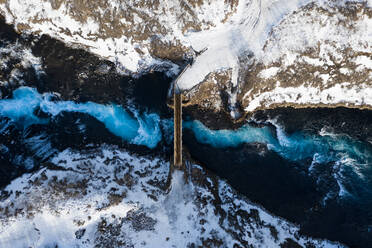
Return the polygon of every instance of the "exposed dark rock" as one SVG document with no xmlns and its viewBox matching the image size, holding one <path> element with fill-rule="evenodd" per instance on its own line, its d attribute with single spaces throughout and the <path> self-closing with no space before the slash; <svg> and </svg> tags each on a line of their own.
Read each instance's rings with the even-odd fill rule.
<svg viewBox="0 0 372 248">
<path fill-rule="evenodd" d="M 126 217 L 124 219 L 125 222 L 127 222 L 131 223 L 131 227 L 136 231 L 138 232 L 144 230 L 150 231 L 155 230 L 154 227 L 154 226 L 157 222 L 156 220 L 152 218 L 147 216 L 145 212 L 140 210 L 132 210 L 128 212 Z"/>
<path fill-rule="evenodd" d="M 133 248 L 134 247 L 131 243 L 131 241 L 126 239 L 122 237 L 120 237 L 121 232 L 122 222 L 107 223 L 107 222 L 103 217 L 101 221 L 98 225 L 98 229 L 97 236 L 95 240 L 95 248 L 106 248 L 129 247 Z"/>
<path fill-rule="evenodd" d="M 270 210 L 281 215 L 289 218 L 293 221 L 298 221 L 305 217 L 305 210 L 311 209 L 321 198 L 315 184 L 314 180 L 307 176 L 305 172 L 301 172 L 301 167 L 287 161 L 272 151 L 268 151 L 266 145 L 260 144 L 245 144 L 235 148 L 224 148 L 219 149 L 206 145 L 198 144 L 191 132 L 186 132 L 184 136 L 184 142 L 193 158 L 208 169 L 227 180 L 235 189 L 244 194 L 250 199 L 263 205 Z"/>
<path fill-rule="evenodd" d="M 35 44 L 32 49 L 34 55 L 41 58 L 46 75 L 36 86 L 40 92 L 45 92 L 50 91 L 60 93 L 65 100 L 85 101 L 94 100 L 95 102 L 104 103 L 110 102 L 123 103 L 127 100 L 124 91 L 130 82 L 131 78 L 122 76 L 116 73 L 115 65 L 111 62 L 103 60 L 81 49 L 76 49 L 68 47 L 62 42 L 51 38 L 49 36 L 43 35 Z"/>
<path fill-rule="evenodd" d="M 16 33 L 12 25 L 6 24 L 4 17 L 0 15 L 0 39 L 3 40 L 11 42 L 15 42 L 18 38 L 19 36 L 20 35 Z"/>
<path fill-rule="evenodd" d="M 286 239 L 286 241 L 279 246 L 282 248 L 303 248 L 302 246 L 293 240 L 291 239 Z"/>
<path fill-rule="evenodd" d="M 300 130 L 318 134 L 323 128 L 336 134 L 347 134 L 355 139 L 370 142 L 372 142 L 372 110 L 362 110 L 339 107 L 340 108 L 308 108 L 304 109 L 290 108 L 279 108 L 271 110 L 259 111 L 254 114 L 254 119 L 261 121 L 265 121 L 269 119 L 273 120 L 275 119 L 284 129 L 289 134 Z"/>
<path fill-rule="evenodd" d="M 222 177 L 226 178 L 234 187 L 254 201 L 264 205 L 269 210 L 301 225 L 305 234 L 340 240 L 352 245 L 357 245 L 360 238 L 367 245 L 371 235 L 354 222 L 358 221 L 364 227 L 370 223 L 370 215 L 352 214 L 353 209 L 347 207 L 341 208 L 338 202 L 330 201 L 325 209 L 317 205 L 327 190 L 315 185 L 315 180 L 329 180 L 329 187 L 337 187 L 332 178 L 310 178 L 301 165 L 289 162 L 267 149 L 263 144 L 246 144 L 237 148 L 219 149 L 197 143 L 192 133 L 186 131 L 185 143 L 190 151 L 192 158 Z M 13 69 L 20 69 L 25 84 L 37 88 L 39 92 L 59 92 L 63 100 L 73 100 L 79 102 L 92 101 L 100 103 L 113 102 L 124 105 L 131 100 L 142 110 L 158 111 L 162 116 L 170 117 L 171 113 L 164 104 L 171 79 L 158 72 L 148 74 L 140 78 L 133 78 L 118 74 L 113 63 L 97 57 L 83 50 L 67 47 L 61 42 L 46 36 L 37 39 L 21 36 L 7 29 L 11 28 L 3 23 L 0 26 L 0 37 L 8 42 L 23 41 L 27 39 L 34 39 L 35 44 L 32 48 L 34 55 L 41 57 L 45 74 L 38 78 L 34 70 L 18 68 L 19 62 L 16 58 L 9 63 L 11 70 L 1 72 L 1 77 L 8 78 Z M 25 146 L 23 139 L 45 134 L 54 148 L 58 150 L 69 148 L 82 149 L 89 145 L 97 146 L 103 143 L 115 144 L 121 147 L 125 147 L 140 154 L 168 153 L 160 148 L 150 151 L 146 147 L 131 146 L 109 132 L 104 125 L 88 115 L 75 113 L 63 113 L 51 120 L 50 125 L 46 126 L 34 125 L 29 128 L 26 135 L 12 123 L 1 133 L 0 152 L 0 187 L 27 170 L 19 168 L 14 158 L 25 161 L 28 157 L 37 164 L 48 159 L 37 156 L 35 151 Z M 261 122 L 277 118 L 278 123 L 284 127 L 286 132 L 291 133 L 301 130 L 317 133 L 324 127 L 332 127 L 334 133 L 344 133 L 363 141 L 372 142 L 372 111 L 341 108 L 329 109 L 325 108 L 309 109 L 278 108 L 273 110 L 259 111 L 253 117 Z M 200 120 L 211 129 L 235 129 L 244 123 L 233 123 L 227 111 L 226 97 L 222 93 L 221 98 L 223 109 L 217 112 L 194 105 L 184 108 L 185 117 Z M 111 226 L 103 221 L 99 227 L 102 232 L 99 241 L 100 247 L 112 247 L 124 245 L 125 241 L 115 239 L 123 223 Z M 151 230 L 155 224 L 153 219 L 142 213 L 128 213 L 127 219 L 135 230 Z M 4 98 L 10 96 L 12 91 L 22 84 L 15 84 L 1 89 Z M 195 170 L 199 183 L 203 185 L 209 184 L 199 172 Z M 298 247 L 296 241 L 288 240 L 281 246 L 286 247 Z M 205 245 L 219 245 L 221 240 L 205 240 Z M 252 210 L 248 216 L 258 222 L 260 218 Z M 40 117 L 50 117 L 39 109 L 34 113 Z M 277 235 L 274 229 L 270 229 L 273 237 Z M 323 169 L 327 172 L 328 165 L 323 165 Z M 130 178 L 125 178 L 127 183 L 131 184 Z M 360 208 L 360 213 L 365 213 L 365 209 Z M 120 197 L 112 199 L 117 202 Z M 50 165 L 44 162 L 43 166 Z M 102 234 L 108 230 L 108 234 Z"/>
<path fill-rule="evenodd" d="M 229 114 L 225 111 L 216 112 L 209 110 L 200 108 L 198 105 L 191 105 L 193 106 L 188 106 L 183 109 L 183 111 L 184 115 L 189 117 L 192 119 L 201 121 L 204 125 L 211 129 L 217 130 L 218 129 L 235 129 L 241 127 L 243 123 L 235 123 L 231 118 Z"/>
<path fill-rule="evenodd" d="M 86 229 L 80 229 L 75 232 L 75 236 L 77 239 L 81 239 L 84 235 L 86 231 Z"/>
<path fill-rule="evenodd" d="M 21 175 L 27 171 L 25 164 L 26 161 L 29 164 L 30 168 L 35 164 L 35 159 L 33 156 L 33 152 L 25 146 L 24 137 L 23 132 L 7 119 L 5 118 L 0 118 L 0 130 L 3 130 L 0 134 L 0 189 L 9 183 L 13 179 Z"/>
<path fill-rule="evenodd" d="M 30 48 L 30 43 L 33 37 L 24 35 L 20 35 L 15 32 L 12 26 L 6 24 L 4 19 L 0 14 L 0 64 L 1 62 L 0 71 L 0 99 L 3 98 L 10 97 L 13 90 L 26 83 L 27 82 L 30 84 L 34 84 L 38 81 L 39 77 L 38 73 L 32 65 L 26 65 L 22 63 L 24 58 L 23 50 Z"/>
</svg>

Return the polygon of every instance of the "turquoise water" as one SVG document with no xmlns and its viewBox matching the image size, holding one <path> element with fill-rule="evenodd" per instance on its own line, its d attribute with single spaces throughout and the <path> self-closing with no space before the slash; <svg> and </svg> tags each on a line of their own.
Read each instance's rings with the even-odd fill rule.
<svg viewBox="0 0 372 248">
<path fill-rule="evenodd" d="M 327 220 L 327 227 L 334 228 L 333 219 L 327 219 L 329 212 L 328 205 L 332 208 L 333 216 L 348 215 L 351 221 L 351 228 L 355 227 L 361 230 L 366 230 L 370 225 L 369 217 L 372 204 L 372 148 L 371 144 L 362 143 L 345 135 L 337 135 L 331 132 L 322 131 L 318 134 L 311 134 L 303 131 L 291 134 L 286 134 L 279 125 L 272 129 L 272 124 L 260 127 L 247 124 L 235 130 L 211 130 L 198 121 L 184 121 L 184 128 L 192 131 L 197 141 L 195 145 L 197 150 L 203 143 L 219 149 L 208 148 L 211 152 L 205 156 L 215 153 L 222 152 L 222 163 L 218 165 L 222 172 L 218 175 L 224 177 L 228 171 L 224 167 L 232 166 L 230 172 L 235 173 L 235 168 L 242 171 L 238 183 L 243 185 L 250 181 L 254 189 L 256 181 L 251 179 L 256 177 L 265 184 L 273 177 L 275 185 L 271 183 L 265 190 L 271 191 L 275 187 L 275 192 L 280 192 L 294 196 L 293 204 L 299 204 L 303 205 L 301 201 L 308 198 L 296 198 L 296 194 L 308 194 L 307 188 L 300 184 L 300 191 L 288 192 L 289 187 L 297 189 L 297 181 L 292 179 L 282 183 L 269 174 L 277 173 L 281 179 L 281 175 L 311 179 L 305 183 L 314 184 L 309 186 L 317 195 L 315 206 L 323 205 L 327 211 L 323 212 L 306 213 L 306 216 L 315 217 L 314 224 L 316 229 L 319 221 L 324 225 L 323 218 Z M 28 127 L 33 124 L 48 125 L 53 118 L 63 112 L 75 112 L 87 114 L 95 118 L 106 126 L 107 130 L 129 143 L 146 146 L 152 149 L 158 146 L 160 142 L 164 141 L 171 147 L 173 136 L 173 119 L 161 119 L 159 115 L 154 113 L 139 113 L 135 108 L 125 107 L 114 104 L 99 104 L 92 102 L 78 103 L 71 101 L 53 101 L 53 94 L 40 94 L 34 88 L 22 87 L 13 92 L 13 98 L 0 100 L 0 117 L 8 117 L 18 126 L 28 131 Z M 277 165 L 275 160 L 269 160 L 273 166 L 261 173 L 246 173 L 252 171 L 258 171 L 257 166 L 252 164 L 256 160 L 249 160 L 249 156 L 244 157 L 245 148 L 240 150 L 239 146 L 246 143 L 259 143 L 266 144 L 268 149 L 295 163 L 290 163 L 299 174 L 287 174 L 292 168 L 281 170 L 270 170 Z M 42 157 L 44 152 L 48 154 L 44 157 L 49 157 L 53 152 L 53 146 L 48 139 L 49 135 L 45 133 L 28 138 L 26 144 L 32 148 L 32 154 Z M 231 156 L 239 155 L 238 159 L 244 161 L 237 167 L 232 164 Z M 223 150 L 232 147 L 238 148 L 230 155 L 224 156 Z M 31 170 L 34 164 L 20 161 L 20 165 Z M 40 117 L 35 114 L 39 109 L 50 117 Z M 258 190 L 259 194 L 263 193 L 263 198 L 271 194 Z M 269 200 L 275 203 L 281 201 L 274 197 Z M 345 223 L 350 224 L 348 219 L 335 223 Z M 339 202 L 342 207 L 334 206 L 335 201 Z M 216 158 L 212 158 L 211 163 L 216 162 Z M 334 232 L 345 230 L 341 228 Z M 277 198 L 282 198 L 279 193 Z M 3 119 L 5 123 L 9 122 Z"/>
<path fill-rule="evenodd" d="M 168 119 L 166 120 L 160 120 L 159 114 L 151 113 L 140 114 L 134 110 L 130 111 L 125 109 L 118 105 L 113 104 L 105 105 L 92 102 L 80 103 L 76 103 L 72 101 L 51 101 L 53 94 L 40 94 L 35 89 L 27 87 L 22 87 L 14 91 L 12 99 L 6 99 L 0 100 L 0 115 L 10 118 L 15 122 L 26 127 L 33 124 L 47 124 L 50 119 L 37 117 L 34 113 L 38 108 L 54 117 L 64 111 L 71 112 L 76 112 L 88 114 L 94 117 L 105 125 L 109 131 L 118 136 L 131 143 L 139 145 L 144 145 L 150 148 L 155 148 L 162 138 L 162 134 L 161 127 L 165 127 L 167 137 L 172 135 L 172 121 Z M 347 157 L 352 160 L 362 163 L 370 163 L 372 155 L 365 145 L 352 139 L 347 136 L 337 135 L 330 133 L 325 133 L 321 135 L 308 135 L 298 132 L 291 135 L 286 135 L 279 126 L 276 129 L 276 135 L 274 135 L 268 126 L 260 127 L 254 127 L 247 124 L 236 130 L 211 130 L 198 121 L 184 121 L 184 127 L 192 130 L 196 137 L 198 142 L 219 148 L 230 147 L 236 147 L 244 143 L 251 143 L 256 142 L 266 144 L 270 150 L 273 150 L 288 159 L 296 161 L 308 158 L 313 158 L 320 162 L 324 162 Z"/>
<path fill-rule="evenodd" d="M 272 150 L 289 160 L 294 161 L 303 161 L 308 158 L 312 162 L 307 162 L 308 169 L 310 174 L 317 169 L 318 164 L 331 162 L 333 179 L 335 179 L 339 187 L 338 196 L 353 196 L 366 197 L 372 200 L 372 150 L 370 145 L 354 140 L 346 135 L 336 135 L 328 132 L 322 132 L 319 134 L 310 134 L 299 132 L 288 135 L 284 133 L 280 127 L 276 127 L 276 133 L 273 133 L 267 126 L 263 127 L 254 127 L 247 124 L 236 130 L 211 130 L 206 127 L 199 121 L 191 121 L 184 124 L 185 127 L 192 130 L 198 142 L 210 145 L 217 148 L 237 147 L 245 143 L 251 143 L 256 142 L 266 144 L 269 150 Z"/>
<path fill-rule="evenodd" d="M 276 135 L 268 126 L 260 127 L 254 127 L 247 124 L 236 130 L 211 130 L 198 121 L 184 121 L 184 127 L 193 131 L 198 142 L 218 148 L 237 147 L 242 144 L 256 142 L 266 144 L 269 150 L 272 150 L 291 161 L 300 161 L 306 159 L 312 159 L 312 164 L 309 168 L 310 172 L 318 163 L 335 162 L 335 170 L 334 177 L 340 184 L 340 195 L 352 190 L 350 185 L 357 183 L 361 184 L 366 175 L 371 175 L 372 156 L 371 149 L 367 146 L 344 135 L 336 135 L 324 132 L 316 135 L 312 135 L 300 132 L 289 135 L 285 134 L 280 127 L 276 127 Z M 105 105 L 92 102 L 78 103 L 71 101 L 52 101 L 52 94 L 40 94 L 34 88 L 22 87 L 14 91 L 12 98 L 0 100 L 0 115 L 7 117 L 25 128 L 33 124 L 48 124 L 51 118 L 40 118 L 34 114 L 38 108 L 53 117 L 64 111 L 71 112 L 76 112 L 88 114 L 104 124 L 109 131 L 130 143 L 155 148 L 164 137 L 166 143 L 171 143 L 173 123 L 170 119 L 161 120 L 158 114 L 152 113 L 139 114 L 136 110 L 127 110 L 118 105 L 112 104 Z M 367 180 L 372 181 L 369 176 Z"/>
<path fill-rule="evenodd" d="M 63 111 L 85 113 L 91 115 L 104 124 L 109 131 L 116 135 L 133 144 L 144 145 L 150 148 L 155 148 L 162 138 L 159 124 L 161 120 L 157 114 L 145 114 L 141 115 L 137 113 L 132 113 L 115 104 L 104 105 L 91 102 L 81 103 L 77 103 L 70 101 L 51 101 L 52 94 L 39 94 L 35 89 L 27 87 L 21 87 L 13 92 L 13 99 L 8 99 L 0 100 L 0 115 L 10 118 L 15 122 L 26 127 L 33 124 L 48 124 L 49 118 L 39 118 L 33 113 L 39 108 L 44 112 L 49 114 L 55 116 Z"/>
<path fill-rule="evenodd" d="M 268 148 L 278 153 L 284 157 L 290 160 L 296 161 L 315 157 L 320 162 L 324 162 L 340 158 L 343 155 L 347 155 L 352 159 L 371 162 L 372 156 L 371 151 L 366 148 L 365 144 L 353 140 L 345 135 L 334 135 L 331 133 L 323 133 L 320 135 L 309 135 L 298 132 L 290 135 L 285 134 L 280 127 L 276 127 L 276 135 L 273 135 L 268 126 L 260 127 L 254 127 L 248 124 L 236 130 L 211 130 L 198 121 L 186 122 L 184 126 L 192 130 L 197 138 L 198 142 L 211 145 L 217 148 L 237 147 L 242 144 L 255 142 L 267 144 Z"/>
</svg>

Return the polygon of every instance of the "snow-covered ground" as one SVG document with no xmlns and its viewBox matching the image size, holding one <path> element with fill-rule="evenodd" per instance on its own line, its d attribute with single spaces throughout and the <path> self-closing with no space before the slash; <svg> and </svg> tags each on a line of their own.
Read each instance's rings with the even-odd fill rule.
<svg viewBox="0 0 372 248">
<path fill-rule="evenodd" d="M 307 7 L 306 11 L 302 11 L 289 15 L 278 25 L 272 29 L 272 33 L 265 44 L 264 54 L 272 56 L 266 56 L 257 70 L 257 81 L 249 88 L 250 92 L 246 91 L 241 92 L 243 105 L 247 111 L 283 104 L 288 105 L 333 106 L 372 107 L 372 90 L 372 72 L 371 68 L 372 56 L 372 21 L 371 16 L 372 10 L 362 5 L 349 5 L 341 6 L 315 5 Z"/>
<path fill-rule="evenodd" d="M 253 111 L 257 109 L 262 109 L 266 107 L 270 107 L 282 104 L 287 105 L 291 105 L 326 106 L 344 106 L 371 107 L 372 105 L 372 89 L 369 85 L 350 86 L 350 83 L 345 82 L 345 83 L 335 85 L 329 88 L 323 89 L 316 87 L 303 86 L 293 87 L 276 87 L 274 91 L 260 93 L 253 97 L 246 108 L 246 111 Z"/>
<path fill-rule="evenodd" d="M 178 82 L 180 87 L 184 89 L 188 89 L 203 81 L 206 76 L 211 72 L 217 71 L 221 69 L 231 68 L 233 71 L 231 81 L 235 86 L 238 82 L 238 77 L 240 66 L 239 59 L 248 52 L 254 52 L 255 56 L 259 58 L 264 56 L 262 49 L 267 39 L 272 26 L 274 26 L 280 22 L 283 16 L 292 12 L 302 5 L 311 1 L 303 0 L 294 0 L 286 1 L 270 0 L 266 1 L 256 0 L 244 0 L 239 2 L 236 13 L 225 23 L 221 23 L 217 26 L 205 32 L 192 33 L 186 37 L 190 40 L 191 45 L 197 50 L 208 49 L 196 59 L 191 69 L 184 73 L 182 78 Z"/>
<path fill-rule="evenodd" d="M 166 1 L 162 2 L 154 1 L 145 2 L 112 0 L 93 3 L 81 3 L 77 1 L 56 3 L 51 1 L 35 0 L 12 0 L 0 2 L 0 14 L 4 15 L 8 23 L 13 23 L 18 30 L 35 32 L 41 34 L 47 34 L 62 40 L 71 45 L 79 45 L 98 55 L 117 63 L 118 68 L 131 72 L 139 72 L 155 65 L 172 65 L 171 71 L 178 72 L 176 65 L 154 58 L 150 53 L 150 43 L 154 36 L 160 36 L 163 41 L 171 41 L 179 37 L 183 37 L 183 30 L 187 28 L 191 30 L 198 29 L 205 29 L 223 21 L 232 10 L 233 6 L 221 0 L 211 1 L 195 7 L 182 1 Z"/>
<path fill-rule="evenodd" d="M 5 15 L 7 23 L 13 23 L 19 31 L 50 35 L 74 46 L 79 46 L 116 63 L 118 70 L 127 73 L 140 73 L 152 68 L 164 68 L 171 74 L 177 74 L 179 70 L 178 66 L 168 60 L 177 52 L 179 57 L 188 56 L 193 53 L 191 47 L 197 51 L 206 50 L 195 59 L 193 64 L 178 81 L 178 86 L 184 90 L 188 90 L 202 83 L 209 74 L 230 70 L 232 75 L 218 85 L 232 84 L 228 92 L 231 114 L 236 115 L 234 108 L 238 102 L 248 112 L 261 108 L 280 105 L 323 105 L 365 107 L 372 108 L 370 90 L 372 82 L 372 10 L 371 1 L 362 1 L 300 0 L 241 0 L 232 2 L 220 0 L 193 2 L 183 1 L 125 1 L 113 0 L 87 4 L 79 1 L 63 1 L 59 2 L 38 0 L 9 0 L 0 2 L 0 14 Z M 162 44 L 161 48 L 155 48 L 158 43 Z"/>
<path fill-rule="evenodd" d="M 26 47 L 21 44 L 17 42 L 13 44 L 9 44 L 4 42 L 0 40 L 0 77 L 0 86 L 19 85 L 25 84 L 23 78 L 25 69 L 33 68 L 33 69 L 37 76 L 40 76 L 40 74 L 44 73 L 42 67 L 42 62 L 40 58 L 33 55 L 31 49 Z M 1 91 L 0 93 L 0 99 L 1 97 Z"/>
<path fill-rule="evenodd" d="M 344 247 L 331 242 L 311 239 L 298 234 L 299 229 L 294 225 L 274 216 L 237 194 L 228 184 L 209 174 L 196 164 L 192 165 L 192 174 L 186 183 L 182 172 L 176 170 L 169 181 L 169 163 L 161 159 L 138 157 L 118 148 L 109 146 L 102 146 L 86 151 L 65 150 L 57 155 L 43 168 L 31 174 L 26 174 L 15 180 L 5 189 L 8 193 L 3 195 L 0 202 L 0 247 L 7 247 L 171 247 L 194 247 L 191 245 L 209 247 L 245 247 L 276 247 L 291 240 L 301 245 L 312 244 L 316 247 Z"/>
</svg>

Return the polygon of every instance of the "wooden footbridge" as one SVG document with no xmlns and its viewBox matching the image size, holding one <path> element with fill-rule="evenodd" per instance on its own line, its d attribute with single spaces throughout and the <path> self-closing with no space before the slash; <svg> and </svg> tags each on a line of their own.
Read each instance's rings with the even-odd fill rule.
<svg viewBox="0 0 372 248">
<path fill-rule="evenodd" d="M 182 158 L 182 103 L 182 92 L 177 83 L 178 80 L 182 75 L 190 66 L 190 64 L 188 64 L 181 73 L 175 80 L 173 83 L 173 96 L 174 118 L 174 155 L 173 159 L 174 167 L 178 169 L 183 169 L 183 165 L 184 165 Z"/>
<path fill-rule="evenodd" d="M 179 169 L 183 168 L 182 167 L 182 115 L 182 95 L 179 93 L 174 92 L 174 100 L 174 150 L 174 166 Z"/>
<path fill-rule="evenodd" d="M 182 91 L 178 84 L 179 79 L 183 76 L 184 72 L 188 70 L 192 66 L 195 59 L 200 55 L 205 52 L 208 48 L 206 47 L 200 51 L 197 51 L 191 47 L 190 47 L 194 53 L 194 55 L 192 59 L 178 76 L 173 82 L 172 88 L 173 98 L 174 120 L 174 151 L 173 164 L 175 168 L 180 169 L 185 169 L 184 167 L 185 163 L 182 159 L 183 150 L 182 145 Z"/>
</svg>

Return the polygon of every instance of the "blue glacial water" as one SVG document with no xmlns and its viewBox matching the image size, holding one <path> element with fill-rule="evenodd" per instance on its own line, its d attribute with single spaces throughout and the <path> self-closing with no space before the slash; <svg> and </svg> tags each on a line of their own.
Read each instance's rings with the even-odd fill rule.
<svg viewBox="0 0 372 248">
<path fill-rule="evenodd" d="M 320 203 L 326 208 L 325 212 L 310 214 L 309 230 L 317 230 L 324 225 L 325 231 L 335 229 L 335 233 L 346 236 L 355 228 L 343 225 L 351 221 L 340 217 L 347 214 L 356 227 L 361 228 L 354 233 L 365 233 L 370 236 L 371 216 L 369 211 L 372 205 L 372 145 L 360 142 L 347 136 L 324 131 L 317 134 L 302 131 L 287 135 L 280 126 L 274 128 L 267 126 L 258 127 L 247 124 L 235 130 L 211 130 L 198 121 L 184 121 L 184 128 L 192 131 L 198 143 L 208 145 L 214 148 L 226 148 L 233 147 L 237 148 L 237 152 L 232 154 L 244 153 L 244 147 L 240 150 L 239 146 L 248 143 L 259 143 L 266 144 L 268 149 L 278 154 L 287 160 L 298 162 L 293 166 L 303 166 L 299 173 L 305 172 L 305 176 L 299 178 L 310 178 L 315 179 L 317 185 L 314 189 L 319 195 L 314 206 L 318 203 L 318 199 L 322 199 Z M 55 95 L 49 93 L 41 94 L 31 87 L 21 87 L 13 92 L 13 98 L 0 100 L 0 117 L 7 117 L 21 129 L 28 130 L 32 124 L 48 125 L 53 118 L 65 112 L 76 112 L 90 115 L 105 125 L 110 132 L 131 144 L 144 145 L 151 149 L 156 147 L 163 139 L 168 145 L 172 142 L 173 123 L 172 119 L 161 119 L 157 113 L 140 113 L 133 107 L 124 107 L 114 104 L 99 104 L 92 102 L 78 103 L 71 101 L 55 100 Z M 43 132 L 34 137 L 28 137 L 26 144 L 34 148 L 35 152 L 53 152 L 53 148 Z M 297 188 L 296 181 L 292 178 L 287 185 L 282 186 L 281 181 L 264 189 L 270 191 L 275 187 L 283 191 L 295 196 L 299 191 L 288 191 L 288 187 Z M 308 206 L 306 202 L 302 205 L 302 201 L 312 200 L 313 194 L 308 197 L 294 197 L 294 204 L 301 206 Z M 265 174 L 257 175 L 261 181 L 270 180 L 271 170 L 267 171 L 263 170 Z M 242 173 L 239 183 L 243 185 L 249 180 L 249 173 Z M 221 166 L 231 166 L 230 159 L 223 156 Z M 334 200 L 341 203 L 347 203 L 347 207 L 334 206 Z M 327 206 L 331 207 L 331 213 L 335 213 L 328 219 L 329 214 Z M 307 194 L 306 188 L 303 184 L 299 190 L 305 189 L 302 193 Z M 38 115 L 38 109 L 48 115 Z M 253 168 L 247 167 L 241 170 L 247 172 Z M 270 201 L 282 203 L 274 197 Z M 212 153 L 222 151 L 217 149 L 211 149 Z M 335 228 L 334 223 L 339 223 L 339 229 Z M 265 197 L 270 194 L 259 191 Z M 255 167 L 255 172 L 262 172 Z M 284 215 L 293 218 L 291 211 L 288 216 Z M 36 154 L 42 158 L 43 154 Z M 328 222 L 324 224 L 324 217 Z M 285 173 L 289 171 L 279 172 L 274 173 Z M 25 157 L 20 156 L 20 161 Z M 321 226 L 316 226 L 319 221 Z M 30 168 L 34 165 L 30 162 Z"/>
<path fill-rule="evenodd" d="M 254 127 L 248 124 L 236 130 L 211 130 L 198 121 L 186 122 L 184 126 L 192 130 L 197 138 L 198 142 L 211 145 L 218 148 L 235 147 L 245 143 L 251 143 L 256 142 L 266 144 L 270 150 L 273 150 L 289 160 L 298 161 L 307 158 L 313 158 L 320 162 L 325 162 L 336 159 L 340 159 L 345 155 L 360 162 L 372 162 L 372 155 L 371 150 L 367 149 L 365 144 L 354 140 L 345 135 L 335 135 L 331 133 L 322 133 L 318 135 L 309 135 L 298 132 L 290 135 L 285 134 L 280 127 L 276 127 L 276 135 L 273 135 L 268 126 L 260 127 Z"/>
<path fill-rule="evenodd" d="M 335 171 L 334 176 L 340 187 L 340 196 L 352 191 L 355 184 L 362 185 L 366 181 L 368 189 L 372 187 L 372 152 L 369 146 L 352 139 L 345 135 L 336 135 L 324 132 L 317 135 L 311 135 L 300 132 L 289 135 L 285 134 L 281 128 L 277 127 L 275 136 L 268 126 L 260 127 L 254 127 L 248 124 L 236 130 L 210 130 L 198 121 L 184 121 L 184 127 L 193 131 L 198 142 L 219 148 L 236 147 L 242 144 L 256 142 L 266 144 L 269 150 L 272 150 L 291 161 L 300 161 L 306 159 L 311 159 L 312 163 L 309 169 L 309 173 L 320 163 L 334 162 Z M 89 114 L 104 124 L 109 131 L 130 143 L 155 148 L 162 139 L 172 139 L 172 120 L 160 120 L 159 114 L 151 113 L 140 114 L 134 109 L 126 109 L 114 104 L 103 105 L 92 102 L 78 103 L 71 101 L 52 101 L 53 94 L 40 94 L 34 88 L 22 87 L 13 92 L 13 98 L 0 100 L 0 115 L 8 118 L 25 128 L 33 124 L 48 124 L 50 117 L 37 117 L 34 112 L 39 109 L 53 117 L 64 111 Z"/>
<path fill-rule="evenodd" d="M 51 101 L 53 94 L 39 94 L 35 89 L 27 87 L 21 87 L 13 92 L 13 99 L 8 99 L 0 100 L 0 115 L 9 118 L 25 128 L 33 124 L 47 124 L 50 118 L 41 118 L 35 115 L 35 112 L 38 108 L 44 112 L 54 116 L 59 115 L 62 111 L 85 113 L 91 115 L 104 124 L 109 131 L 130 143 L 155 148 L 162 138 L 160 127 L 160 117 L 156 114 L 143 114 L 141 115 L 136 112 L 131 113 L 129 110 L 125 110 L 121 107 L 114 104 L 104 105 L 91 102 L 81 103 L 76 103 L 72 101 Z"/>
<path fill-rule="evenodd" d="M 311 161 L 308 168 L 310 175 L 320 163 L 332 163 L 334 173 L 333 177 L 337 181 L 339 188 L 338 196 L 356 196 L 372 198 L 372 149 L 370 145 L 353 139 L 346 135 L 336 135 L 332 133 L 323 131 L 319 134 L 309 134 L 298 132 L 289 135 L 285 134 L 281 128 L 277 126 L 275 136 L 268 126 L 260 127 L 254 127 L 247 124 L 236 130 L 211 130 L 198 121 L 186 122 L 184 126 L 192 130 L 198 142 L 210 145 L 217 148 L 237 147 L 245 143 L 252 143 L 254 142 L 266 144 L 269 150 L 272 150 L 291 161 L 303 161 L 308 158 Z"/>
</svg>

